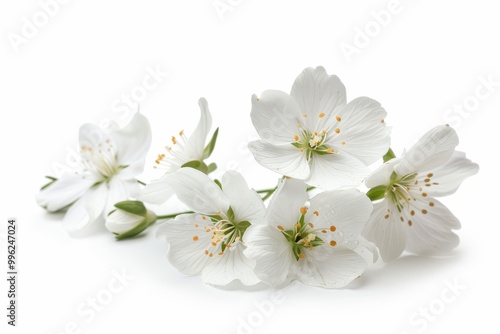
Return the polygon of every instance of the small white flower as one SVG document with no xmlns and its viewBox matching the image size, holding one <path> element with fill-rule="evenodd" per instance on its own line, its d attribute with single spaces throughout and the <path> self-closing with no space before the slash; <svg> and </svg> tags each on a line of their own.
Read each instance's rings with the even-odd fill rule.
<svg viewBox="0 0 500 334">
<path fill-rule="evenodd" d="M 465 154 L 454 150 L 459 141 L 455 131 L 450 126 L 439 126 L 426 133 L 402 158 L 390 160 L 366 179 L 366 186 L 372 189 L 367 193 L 371 197 L 384 199 L 374 205 L 374 210 L 364 233 L 365 237 L 376 244 L 384 261 L 388 262 L 397 259 L 405 249 L 410 252 L 417 254 L 440 253 L 446 252 L 457 246 L 460 238 L 451 230 L 460 229 L 460 222 L 446 207 L 434 198 L 448 195 L 454 193 L 466 178 L 477 173 L 479 169 L 478 165 L 465 158 Z"/>
<path fill-rule="evenodd" d="M 116 210 L 111 211 L 106 218 L 105 226 L 108 230 L 116 235 L 117 239 L 122 239 L 134 236 L 140 233 L 157 220 L 156 214 L 150 210 L 147 210 L 143 203 L 138 201 L 124 201 L 115 204 Z"/>
<path fill-rule="evenodd" d="M 261 223 L 265 212 L 265 208 L 259 195 L 254 191 L 249 189 L 244 179 L 239 173 L 232 171 L 227 172 L 223 175 L 220 187 L 205 174 L 192 168 L 183 168 L 165 178 L 169 186 L 173 188 L 178 198 L 195 212 L 194 214 L 183 214 L 161 225 L 157 232 L 158 236 L 164 236 L 170 246 L 168 257 L 170 261 L 178 270 L 187 275 L 201 275 L 205 283 L 216 285 L 226 285 L 234 280 L 238 280 L 245 285 L 252 285 L 260 282 L 252 270 L 253 262 L 243 255 L 243 251 L 246 247 L 246 229 L 251 225 Z"/>
<path fill-rule="evenodd" d="M 70 206 L 64 218 L 63 224 L 69 233 L 75 234 L 83 232 L 88 232 L 94 227 L 103 226 L 98 222 L 104 222 L 104 215 L 111 211 L 115 203 L 129 197 L 133 197 L 139 195 L 139 186 L 135 177 L 143 171 L 147 151 L 151 142 L 151 134 L 149 122 L 144 116 L 137 112 L 128 125 L 120 129 L 107 132 L 95 125 L 85 124 L 80 128 L 79 135 L 80 151 L 79 156 L 70 172 L 65 174 L 41 190 L 36 197 L 38 204 L 50 211 L 55 212 Z"/>
<path fill-rule="evenodd" d="M 378 102 L 366 97 L 360 97 L 347 104 L 345 88 L 337 76 L 327 74 L 323 67 L 305 69 L 294 82 L 290 95 L 281 91 L 271 90 L 265 91 L 261 97 L 253 96 L 251 116 L 254 125 L 261 139 L 249 144 L 249 149 L 260 164 L 280 174 L 304 180 L 311 185 L 327 189 L 345 186 L 357 186 L 370 172 L 367 166 L 379 159 L 388 151 L 390 144 L 390 129 L 385 126 L 384 119 L 387 113 Z"/>
<path fill-rule="evenodd" d="M 294 179 L 285 179 L 272 199 L 267 212 L 267 225 L 257 225 L 249 227 L 246 233 L 247 250 L 243 253 L 255 262 L 254 271 L 260 279 L 274 287 L 282 287 L 293 280 L 298 280 L 307 285 L 331 288 L 338 288 L 348 284 L 363 273 L 367 264 L 364 259 L 368 252 L 371 262 L 372 258 L 370 245 L 359 236 L 365 226 L 372 210 L 372 204 L 365 195 L 354 189 L 323 192 L 311 198 L 309 208 L 305 206 L 308 196 L 305 182 Z"/>
<path fill-rule="evenodd" d="M 187 138 L 183 130 L 179 132 L 179 137 L 172 136 L 171 140 L 172 145 L 166 147 L 167 151 L 167 154 L 159 154 L 156 160 L 157 167 L 165 170 L 167 174 L 175 172 L 185 164 L 191 162 L 201 162 L 209 156 L 211 152 L 205 152 L 206 142 L 207 137 L 212 125 L 212 117 L 210 113 L 206 99 L 200 97 L 199 102 L 201 116 L 198 125 L 191 136 Z"/>
</svg>

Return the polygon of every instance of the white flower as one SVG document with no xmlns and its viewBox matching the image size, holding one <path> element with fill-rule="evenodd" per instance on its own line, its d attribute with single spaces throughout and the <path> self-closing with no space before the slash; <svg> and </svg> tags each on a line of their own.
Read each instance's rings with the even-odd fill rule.
<svg viewBox="0 0 500 334">
<path fill-rule="evenodd" d="M 405 249 L 410 252 L 418 254 L 441 253 L 451 250 L 459 244 L 459 238 L 452 230 L 460 228 L 460 222 L 444 205 L 434 198 L 453 194 L 466 178 L 477 173 L 479 169 L 478 165 L 465 158 L 465 154 L 454 150 L 459 141 L 455 131 L 450 126 L 439 126 L 426 133 L 402 158 L 390 160 L 366 180 L 366 186 L 372 188 L 367 194 L 373 198 L 384 198 L 374 205 L 374 210 L 364 233 L 367 239 L 374 242 L 379 249 L 382 259 L 387 262 L 397 259 Z"/>
<path fill-rule="evenodd" d="M 183 168 L 165 178 L 167 182 L 174 190 L 178 198 L 195 212 L 194 214 L 183 214 L 161 225 L 157 232 L 159 236 L 164 236 L 170 246 L 168 257 L 170 261 L 178 270 L 187 275 L 201 275 L 205 283 L 216 285 L 225 285 L 235 280 L 239 280 L 245 285 L 252 285 L 260 282 L 252 271 L 253 263 L 243 255 L 243 251 L 246 247 L 246 229 L 251 225 L 260 223 L 263 219 L 265 212 L 265 208 L 259 195 L 254 191 L 249 189 L 244 179 L 239 173 L 232 171 L 226 172 L 223 176 L 221 182 L 222 189 L 204 173 L 191 168 Z"/>
<path fill-rule="evenodd" d="M 255 262 L 254 271 L 260 279 L 274 287 L 282 287 L 293 280 L 299 280 L 306 285 L 333 288 L 338 288 L 348 284 L 363 273 L 367 264 L 356 248 L 361 247 L 361 252 L 370 251 L 369 246 L 359 237 L 372 211 L 372 204 L 366 196 L 355 189 L 330 191 L 320 193 L 311 199 L 309 209 L 305 206 L 308 196 L 305 182 L 294 179 L 286 179 L 280 186 L 270 203 L 267 214 L 267 225 L 250 226 L 246 233 L 247 250 L 243 253 Z"/>
<path fill-rule="evenodd" d="M 105 226 L 108 230 L 116 235 L 117 239 L 122 239 L 134 236 L 140 233 L 157 220 L 156 214 L 150 210 L 147 210 L 143 203 L 138 201 L 124 201 L 115 204 L 116 210 L 111 211 L 106 218 Z"/>
<path fill-rule="evenodd" d="M 197 162 L 201 163 L 213 152 L 210 150 L 205 151 L 205 145 L 207 137 L 212 125 L 212 119 L 206 99 L 200 97 L 199 102 L 201 116 L 198 125 L 191 136 L 187 138 L 183 130 L 179 132 L 179 137 L 172 136 L 171 141 L 173 146 L 167 146 L 167 155 L 163 153 L 158 155 L 156 162 L 158 168 L 165 169 L 167 174 L 175 172 L 177 170 L 187 163 L 192 162 Z"/>
<path fill-rule="evenodd" d="M 262 139 L 249 144 L 249 149 L 260 164 L 280 174 L 304 180 L 311 185 L 328 189 L 344 186 L 357 186 L 370 172 L 367 166 L 379 159 L 388 151 L 390 144 L 390 129 L 385 126 L 384 119 L 387 113 L 378 102 L 366 97 L 360 97 L 347 104 L 345 88 L 337 76 L 329 76 L 323 67 L 305 69 L 294 82 L 290 95 L 280 91 L 272 90 L 265 91 L 260 98 L 253 96 L 251 116 L 254 126 Z"/>
<path fill-rule="evenodd" d="M 141 113 L 136 113 L 128 125 L 120 129 L 107 132 L 95 125 L 85 124 L 81 127 L 79 133 L 80 153 L 71 171 L 42 189 L 36 198 L 38 204 L 50 211 L 57 211 L 70 206 L 65 215 L 63 223 L 69 233 L 76 234 L 92 231 L 94 227 L 103 227 L 99 222 L 104 222 L 104 215 L 111 211 L 115 203 L 126 198 L 137 196 L 139 192 L 139 186 L 135 178 L 143 170 L 146 154 L 151 142 L 151 133 L 148 120 Z"/>
</svg>

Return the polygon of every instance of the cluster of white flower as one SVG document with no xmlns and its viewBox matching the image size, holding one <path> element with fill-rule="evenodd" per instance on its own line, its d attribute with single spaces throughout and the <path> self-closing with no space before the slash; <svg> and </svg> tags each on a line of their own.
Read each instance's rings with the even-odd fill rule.
<svg viewBox="0 0 500 334">
<path fill-rule="evenodd" d="M 386 111 L 373 99 L 362 97 L 347 103 L 345 88 L 337 76 L 327 74 L 323 67 L 305 69 L 294 82 L 290 94 L 274 90 L 252 97 L 251 119 L 261 139 L 248 144 L 258 164 L 284 176 L 275 188 L 259 191 L 251 190 L 242 175 L 228 170 L 219 180 L 208 177 L 217 167 L 215 163 L 205 164 L 216 144 L 218 128 L 207 143 L 212 121 L 206 100 L 200 98 L 201 118 L 193 134 L 188 139 L 183 132 L 172 138 L 172 144 L 155 162 L 166 170 L 164 175 L 141 188 L 135 177 L 142 172 L 151 137 L 149 123 L 139 112 L 125 128 L 106 131 L 92 125 L 84 125 L 80 130 L 80 158 L 73 172 L 51 180 L 37 195 L 37 202 L 51 212 L 68 208 L 63 222 L 70 233 L 81 234 L 105 225 L 118 239 L 133 238 L 158 220 L 164 221 L 155 232 L 169 243 L 168 259 L 178 270 L 187 275 L 201 275 L 205 283 L 216 285 L 225 285 L 236 280 L 247 286 L 263 282 L 273 287 L 282 287 L 296 279 L 307 285 L 331 288 L 343 287 L 361 275 L 369 264 L 377 261 L 379 252 L 384 262 L 396 260 L 405 250 L 415 254 L 443 254 L 457 246 L 459 239 L 453 231 L 460 228 L 459 220 L 435 198 L 454 193 L 464 179 L 478 172 L 479 167 L 455 149 L 458 144 L 457 133 L 446 125 L 434 127 L 400 158 L 396 158 L 390 147 L 390 130 L 385 123 Z M 157 216 L 142 203 L 161 204 L 174 195 L 193 211 Z M 384 164 L 372 173 L 368 166 L 382 159 Z M 364 181 L 369 190 L 366 194 L 356 189 Z M 316 195 L 310 198 L 310 189 L 315 189 Z"/>
</svg>

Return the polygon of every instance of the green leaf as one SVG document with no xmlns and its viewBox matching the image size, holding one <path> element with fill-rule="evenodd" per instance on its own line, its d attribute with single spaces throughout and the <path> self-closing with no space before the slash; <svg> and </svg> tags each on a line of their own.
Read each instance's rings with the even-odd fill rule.
<svg viewBox="0 0 500 334">
<path fill-rule="evenodd" d="M 214 163 L 212 163 L 208 165 L 207 170 L 207 174 L 209 174 L 213 172 L 217 169 L 217 165 Z"/>
<path fill-rule="evenodd" d="M 385 193 L 387 189 L 387 186 L 385 185 L 381 185 L 370 189 L 366 194 L 370 199 L 372 201 L 374 201 L 382 199 L 385 197 Z"/>
<path fill-rule="evenodd" d="M 217 139 L 219 128 L 217 128 L 213 134 L 213 135 L 210 141 L 204 149 L 203 154 L 203 160 L 207 159 L 212 153 L 215 147 Z"/>
<path fill-rule="evenodd" d="M 297 148 L 302 148 L 303 146 L 303 144 L 302 143 L 294 142 L 290 144 Z"/>
<path fill-rule="evenodd" d="M 383 157 L 383 159 L 384 163 L 389 161 L 397 157 L 395 155 L 391 148 L 390 147 L 388 151 Z"/>
<path fill-rule="evenodd" d="M 222 242 L 221 245 L 221 251 L 224 252 L 226 248 L 227 244 L 224 242 Z"/>
<path fill-rule="evenodd" d="M 51 185 L 56 181 L 57 181 L 57 178 L 55 178 L 50 176 L 46 176 L 44 177 L 50 180 L 50 182 L 49 182 L 43 186 L 42 186 L 40 190 L 44 190 L 45 189 Z"/>
<path fill-rule="evenodd" d="M 123 202 L 119 202 L 114 205 L 115 207 L 126 212 L 145 217 L 147 213 L 147 210 L 143 203 L 139 201 L 121 201 Z"/>
<path fill-rule="evenodd" d="M 219 187 L 222 191 L 222 186 L 221 182 L 217 179 L 214 179 L 214 183 L 216 183 Z"/>
<path fill-rule="evenodd" d="M 231 206 L 229 206 L 229 208 L 227 212 L 227 216 L 229 220 L 229 221 L 233 222 L 235 219 L 234 211 L 233 210 Z"/>
</svg>

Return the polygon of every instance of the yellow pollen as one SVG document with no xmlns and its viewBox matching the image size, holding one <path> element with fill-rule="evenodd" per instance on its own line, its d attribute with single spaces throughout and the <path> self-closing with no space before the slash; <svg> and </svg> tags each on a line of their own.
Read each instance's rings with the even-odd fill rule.
<svg viewBox="0 0 500 334">
<path fill-rule="evenodd" d="M 319 212 L 318 211 L 314 211 L 313 214 L 317 216 L 319 216 Z"/>
<path fill-rule="evenodd" d="M 301 228 L 300 224 L 297 223 L 293 225 L 295 226 L 295 227 L 299 229 Z"/>
<path fill-rule="evenodd" d="M 195 223 L 194 227 L 195 225 L 195 227 L 199 227 L 199 224 Z"/>
<path fill-rule="evenodd" d="M 316 136 L 318 135 L 318 132 L 314 132 L 313 135 Z"/>
<path fill-rule="evenodd" d="M 331 227 L 330 225 L 330 230 L 331 232 L 335 232 L 336 231 L 336 227 L 332 225 Z"/>
<path fill-rule="evenodd" d="M 304 152 L 304 149 L 302 148 L 300 148 L 300 152 Z"/>
<path fill-rule="evenodd" d="M 205 254 L 208 255 L 209 251 L 207 250 L 205 250 Z"/>
<path fill-rule="evenodd" d="M 323 233 L 327 233 L 327 231 L 323 229 L 321 232 Z"/>
<path fill-rule="evenodd" d="M 284 227 L 280 225 L 278 225 L 277 228 L 282 231 L 284 231 Z"/>
<path fill-rule="evenodd" d="M 307 208 L 305 207 L 301 207 L 300 210 L 301 214 L 305 215 L 307 212 Z"/>
<path fill-rule="evenodd" d="M 427 214 L 427 210 L 423 209 L 422 212 L 423 214 Z"/>
<path fill-rule="evenodd" d="M 430 173 L 426 176 L 430 178 L 434 176 L 432 175 L 434 174 Z"/>
<path fill-rule="evenodd" d="M 219 211 L 217 211 L 216 214 L 219 215 L 222 213 Z"/>
<path fill-rule="evenodd" d="M 173 136 L 172 135 L 172 139 L 171 139 L 173 144 L 175 145 L 177 142 L 175 137 Z"/>
<path fill-rule="evenodd" d="M 200 238 L 198 236 L 193 236 L 193 241 L 196 241 Z"/>
<path fill-rule="evenodd" d="M 326 115 L 324 113 L 320 113 L 318 116 L 320 118 L 322 118 Z"/>
<path fill-rule="evenodd" d="M 428 178 L 423 181 L 427 183 L 428 183 L 432 180 L 429 178 Z"/>
<path fill-rule="evenodd" d="M 220 256 L 224 254 L 223 252 L 219 252 L 218 255 Z"/>
<path fill-rule="evenodd" d="M 335 131 L 338 135 L 340 133 L 340 129 L 338 128 L 336 128 Z"/>
<path fill-rule="evenodd" d="M 382 119 L 381 122 L 382 123 L 386 122 Z"/>
<path fill-rule="evenodd" d="M 341 144 L 344 145 L 346 144 L 345 141 L 342 141 Z"/>
<path fill-rule="evenodd" d="M 215 242 L 211 242 L 212 246 L 216 246 L 217 244 Z"/>
<path fill-rule="evenodd" d="M 209 257 L 212 257 L 213 255 L 213 253 L 209 253 Z"/>
<path fill-rule="evenodd" d="M 305 118 L 307 118 L 307 114 L 305 114 L 301 115 Z"/>
<path fill-rule="evenodd" d="M 415 211 L 413 210 L 409 213 L 413 216 L 415 215 Z"/>
<path fill-rule="evenodd" d="M 424 197 L 427 197 L 427 193 L 422 193 L 423 198 Z"/>
<path fill-rule="evenodd" d="M 341 121 L 341 117 L 340 116 L 336 116 L 336 119 L 339 123 Z"/>
<path fill-rule="evenodd" d="M 404 222 L 404 218 L 401 216 L 400 218 L 401 222 Z"/>
<path fill-rule="evenodd" d="M 301 123 L 299 123 L 296 125 L 300 128 L 301 127 Z"/>
<path fill-rule="evenodd" d="M 329 148 L 325 151 L 328 153 L 332 153 L 333 152 L 332 148 Z"/>
<path fill-rule="evenodd" d="M 326 134 L 326 130 L 322 130 L 322 134 L 325 135 Z"/>
<path fill-rule="evenodd" d="M 410 220 L 409 219 L 408 224 L 411 228 L 412 224 L 412 221 Z"/>
<path fill-rule="evenodd" d="M 184 133 L 184 130 L 182 130 L 179 132 L 179 136 L 181 136 L 182 137 Z"/>
<path fill-rule="evenodd" d="M 434 202 L 430 202 L 429 205 L 432 207 L 434 207 L 435 203 Z"/>
<path fill-rule="evenodd" d="M 202 219 L 205 220 L 206 220 L 206 216 L 202 216 Z"/>
<path fill-rule="evenodd" d="M 387 219 L 391 216 L 387 215 L 384 215 L 386 216 L 383 218 Z"/>
<path fill-rule="evenodd" d="M 230 248 L 231 246 L 231 244 L 227 244 L 226 247 L 226 248 Z"/>
<path fill-rule="evenodd" d="M 299 140 L 299 136 L 295 135 L 294 138 L 295 141 L 298 141 Z"/>
<path fill-rule="evenodd" d="M 312 228 L 314 228 L 314 224 L 310 222 L 307 224 Z"/>
<path fill-rule="evenodd" d="M 299 256 L 298 257 L 301 259 L 305 258 L 303 257 L 305 256 L 301 253 L 297 255 Z"/>
<path fill-rule="evenodd" d="M 337 243 L 335 242 L 337 241 L 332 240 L 331 242 L 330 240 L 330 246 L 334 247 L 334 245 L 335 247 Z"/>
</svg>

